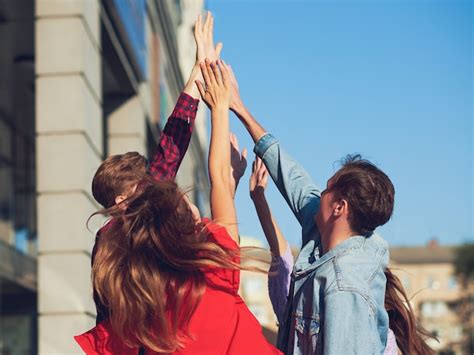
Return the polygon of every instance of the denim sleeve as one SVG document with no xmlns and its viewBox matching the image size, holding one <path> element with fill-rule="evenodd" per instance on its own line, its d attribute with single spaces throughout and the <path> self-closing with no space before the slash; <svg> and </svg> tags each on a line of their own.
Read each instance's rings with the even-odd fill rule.
<svg viewBox="0 0 474 355">
<path fill-rule="evenodd" d="M 272 178 L 302 227 L 303 231 L 312 229 L 315 224 L 314 217 L 319 207 L 320 191 L 304 168 L 284 151 L 275 137 L 270 134 L 266 134 L 257 142 L 254 148 L 255 154 L 261 158 L 265 164 Z"/>
<path fill-rule="evenodd" d="M 337 291 L 326 296 L 324 303 L 323 338 L 324 349 L 323 354 L 328 355 L 351 354 L 380 354 L 384 349 L 379 349 L 378 332 L 375 320 L 373 316 L 373 311 L 369 305 L 368 301 L 358 292 L 346 291 Z"/>
</svg>

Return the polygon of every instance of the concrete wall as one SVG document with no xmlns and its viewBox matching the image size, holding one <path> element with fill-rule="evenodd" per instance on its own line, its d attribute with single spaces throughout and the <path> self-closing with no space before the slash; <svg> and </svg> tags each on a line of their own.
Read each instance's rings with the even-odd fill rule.
<svg viewBox="0 0 474 355">
<path fill-rule="evenodd" d="M 39 354 L 81 353 L 72 337 L 92 327 L 95 322 L 95 309 L 91 295 L 90 268 L 90 254 L 94 240 L 84 227 L 84 220 L 98 208 L 91 195 L 90 186 L 93 175 L 101 162 L 103 144 L 101 90 L 100 15 L 99 1 L 93 0 L 63 1 L 59 0 L 36 0 L 36 48 L 35 52 L 36 92 L 38 225 L 38 270 Z"/>
</svg>

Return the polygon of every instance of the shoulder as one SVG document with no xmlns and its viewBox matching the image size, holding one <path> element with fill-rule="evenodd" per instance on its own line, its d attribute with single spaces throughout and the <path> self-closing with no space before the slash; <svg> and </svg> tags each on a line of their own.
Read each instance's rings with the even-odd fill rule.
<svg viewBox="0 0 474 355">
<path fill-rule="evenodd" d="M 203 218 L 201 222 L 203 226 L 205 233 L 207 233 L 208 240 L 214 242 L 224 248 L 229 249 L 239 249 L 239 245 L 234 241 L 224 226 L 220 225 L 209 219 Z"/>
<path fill-rule="evenodd" d="M 340 291 L 356 291 L 368 296 L 379 292 L 375 290 L 385 290 L 385 279 L 384 272 L 388 264 L 388 250 L 387 243 L 380 237 L 375 234 L 369 237 L 353 237 L 359 238 L 357 242 L 353 241 L 352 246 L 335 255 L 331 262 L 332 267 L 332 271 L 336 281 L 328 292 L 330 292 L 336 289 Z"/>
</svg>

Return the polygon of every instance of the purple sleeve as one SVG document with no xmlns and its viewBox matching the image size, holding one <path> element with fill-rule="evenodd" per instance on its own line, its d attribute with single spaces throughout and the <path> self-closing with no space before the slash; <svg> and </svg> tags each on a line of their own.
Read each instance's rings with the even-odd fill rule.
<svg viewBox="0 0 474 355">
<path fill-rule="evenodd" d="M 392 330 L 388 328 L 387 341 L 386 347 L 384 351 L 384 355 L 397 355 L 399 350 L 397 345 L 396 338 Z"/>
<path fill-rule="evenodd" d="M 290 246 L 288 245 L 284 254 L 277 257 L 272 257 L 272 263 L 269 271 L 270 273 L 268 281 L 269 296 L 279 324 L 283 323 L 284 313 L 288 295 L 290 282 L 290 277 L 294 262 Z"/>
</svg>

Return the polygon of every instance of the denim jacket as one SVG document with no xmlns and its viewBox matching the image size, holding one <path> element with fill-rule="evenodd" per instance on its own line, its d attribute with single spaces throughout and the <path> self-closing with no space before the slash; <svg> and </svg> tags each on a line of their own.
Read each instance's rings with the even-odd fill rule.
<svg viewBox="0 0 474 355">
<path fill-rule="evenodd" d="M 320 234 L 316 225 L 315 216 L 319 208 L 320 192 L 304 169 L 280 148 L 279 142 L 270 134 L 266 134 L 256 143 L 254 151 L 264 162 L 272 178 L 302 227 L 303 246 L 295 263 L 291 278 L 291 284 L 283 322 L 280 326 L 277 345 L 285 354 L 365 354 L 383 354 L 387 339 L 388 325 L 388 315 L 384 306 L 386 279 L 383 271 L 387 267 L 389 256 L 387 243 L 377 234 L 351 237 L 320 257 Z"/>
</svg>

